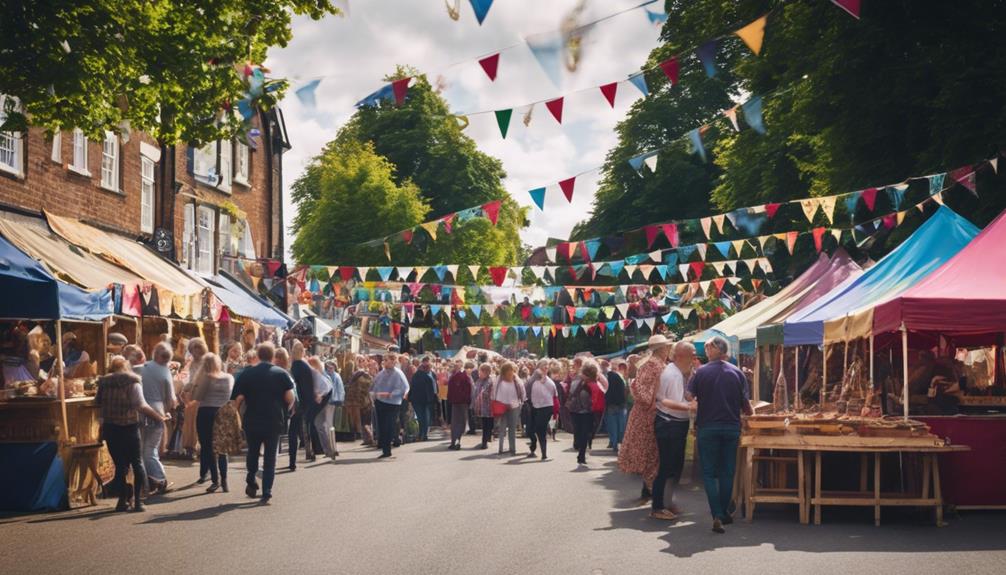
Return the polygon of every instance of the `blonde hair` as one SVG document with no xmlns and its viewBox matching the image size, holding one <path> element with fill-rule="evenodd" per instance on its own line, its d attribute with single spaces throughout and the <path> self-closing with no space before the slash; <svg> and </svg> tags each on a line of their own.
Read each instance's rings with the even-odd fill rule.
<svg viewBox="0 0 1006 575">
<path fill-rule="evenodd" d="M 127 372 L 131 372 L 132 370 L 130 363 L 123 355 L 113 355 L 109 361 L 109 373 Z"/>
<path fill-rule="evenodd" d="M 590 379 L 592 380 L 597 378 L 599 373 L 599 367 L 596 361 L 588 360 L 583 361 L 581 369 L 581 373 L 585 379 Z"/>
<path fill-rule="evenodd" d="M 206 353 L 203 357 L 203 361 L 200 370 L 207 375 L 217 375 L 224 370 L 223 369 L 221 358 L 216 353 Z"/>
<path fill-rule="evenodd" d="M 209 352 L 207 344 L 202 338 L 197 337 L 189 340 L 187 347 L 187 351 L 194 357 L 201 358 Z M 198 348 L 202 352 L 197 355 L 195 352 Z"/>
<path fill-rule="evenodd" d="M 324 372 L 324 367 L 320 359 L 316 356 L 311 356 L 306 360 L 309 365 L 313 368 L 319 372 Z"/>
</svg>

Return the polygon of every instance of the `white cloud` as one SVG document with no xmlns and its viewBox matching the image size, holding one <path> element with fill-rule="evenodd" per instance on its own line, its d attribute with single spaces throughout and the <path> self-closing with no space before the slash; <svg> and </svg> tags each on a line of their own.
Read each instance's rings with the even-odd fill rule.
<svg viewBox="0 0 1006 575">
<path fill-rule="evenodd" d="M 553 86 L 523 43 L 522 36 L 557 29 L 563 16 L 576 4 L 576 0 L 511 0 L 495 3 L 480 28 L 467 2 L 462 2 L 461 20 L 452 22 L 440 1 L 352 0 L 351 18 L 328 17 L 318 22 L 303 17 L 294 19 L 294 38 L 288 47 L 271 51 L 267 64 L 275 76 L 289 78 L 295 87 L 311 78 L 323 77 L 317 92 L 317 110 L 305 110 L 292 95 L 282 103 L 293 149 L 284 157 L 285 212 L 288 225 L 294 214 L 288 192 L 291 184 L 352 114 L 354 103 L 383 84 L 381 79 L 399 64 L 413 65 L 434 79 L 441 75 L 447 83 L 446 97 L 454 112 L 482 111 L 515 106 L 587 88 L 565 99 L 562 127 L 557 124 L 543 104 L 535 107 L 531 126 L 525 129 L 515 109 L 506 141 L 501 139 L 494 114 L 473 116 L 466 132 L 486 152 L 501 159 L 508 176 L 504 184 L 519 204 L 532 206 L 531 225 L 523 234 L 525 242 L 541 246 L 547 237 L 567 237 L 574 224 L 588 215 L 596 184 L 596 172 L 578 177 L 572 204 L 567 202 L 555 184 L 560 180 L 599 165 L 617 140 L 614 128 L 640 93 L 628 84 L 620 85 L 615 110 L 611 109 L 595 86 L 620 79 L 637 70 L 657 43 L 658 30 L 649 24 L 642 8 L 605 21 L 589 31 L 584 47 L 584 57 L 576 74 L 565 74 L 562 88 Z M 582 21 L 589 21 L 638 4 L 638 0 L 590 1 Z M 517 43 L 501 54 L 497 80 L 490 83 L 476 59 Z M 526 190 L 549 185 L 544 214 L 533 206 Z"/>
</svg>

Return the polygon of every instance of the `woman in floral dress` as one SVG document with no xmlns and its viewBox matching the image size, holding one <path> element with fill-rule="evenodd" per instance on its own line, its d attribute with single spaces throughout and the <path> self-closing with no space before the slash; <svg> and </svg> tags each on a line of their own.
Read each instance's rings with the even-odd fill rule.
<svg viewBox="0 0 1006 575">
<path fill-rule="evenodd" d="M 624 472 L 640 475 L 643 480 L 641 495 L 643 499 L 649 499 L 651 486 L 659 468 L 659 457 L 654 433 L 655 405 L 655 396 L 659 386 L 661 374 L 666 365 L 666 361 L 674 342 L 661 335 L 654 335 L 648 341 L 649 355 L 638 368 L 636 377 L 630 386 L 634 402 L 629 414 L 627 425 L 618 457 L 619 468 Z"/>
</svg>

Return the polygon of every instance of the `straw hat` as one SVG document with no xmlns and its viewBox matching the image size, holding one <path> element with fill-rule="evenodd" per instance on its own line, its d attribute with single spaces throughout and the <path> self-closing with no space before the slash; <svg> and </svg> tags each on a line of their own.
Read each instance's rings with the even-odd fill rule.
<svg viewBox="0 0 1006 575">
<path fill-rule="evenodd" d="M 669 346 L 674 344 L 673 340 L 669 339 L 661 334 L 652 335 L 648 340 L 647 345 L 648 349 L 656 349 L 662 347 Z"/>
</svg>

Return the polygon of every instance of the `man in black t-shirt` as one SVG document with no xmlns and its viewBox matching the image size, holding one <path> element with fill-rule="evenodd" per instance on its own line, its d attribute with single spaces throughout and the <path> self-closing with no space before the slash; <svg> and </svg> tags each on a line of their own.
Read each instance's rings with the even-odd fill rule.
<svg viewBox="0 0 1006 575">
<path fill-rule="evenodd" d="M 286 371 L 272 364 L 275 352 L 274 346 L 269 342 L 258 345 L 257 352 L 260 363 L 243 370 L 235 383 L 232 394 L 238 409 L 243 403 L 245 407 L 243 426 L 248 446 L 246 463 L 247 475 L 246 495 L 254 498 L 258 490 L 256 475 L 258 470 L 260 449 L 265 446 L 262 485 L 262 502 L 267 503 L 271 498 L 274 479 L 279 438 L 282 433 L 288 412 L 294 402 L 293 381 Z"/>
</svg>

